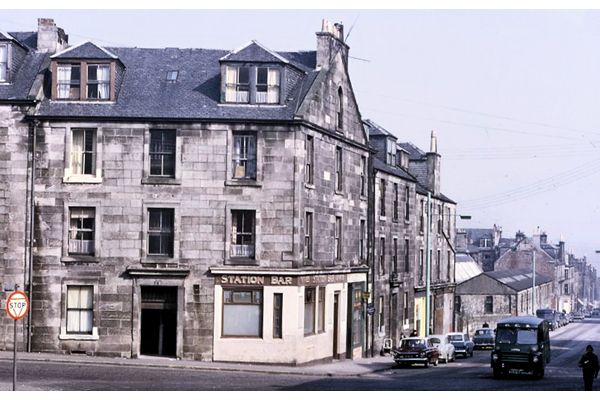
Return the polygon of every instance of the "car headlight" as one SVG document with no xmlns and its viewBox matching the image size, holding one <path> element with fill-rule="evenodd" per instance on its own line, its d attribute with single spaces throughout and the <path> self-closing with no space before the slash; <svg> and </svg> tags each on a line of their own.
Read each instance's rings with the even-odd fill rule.
<svg viewBox="0 0 600 400">
<path fill-rule="evenodd" d="M 531 348 L 532 353 L 533 352 L 537 352 L 538 351 L 538 347 L 537 345 L 533 345 Z"/>
<path fill-rule="evenodd" d="M 497 354 L 495 353 L 493 353 L 492 356 L 492 360 L 494 361 L 498 361 L 499 358 Z"/>
<path fill-rule="evenodd" d="M 537 355 L 534 355 L 533 360 L 534 364 L 535 363 L 539 362 L 539 359 Z"/>
</svg>

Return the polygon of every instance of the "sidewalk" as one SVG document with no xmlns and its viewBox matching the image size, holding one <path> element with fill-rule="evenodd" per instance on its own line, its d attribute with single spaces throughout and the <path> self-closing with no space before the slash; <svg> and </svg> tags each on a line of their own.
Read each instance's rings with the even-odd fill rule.
<svg viewBox="0 0 600 400">
<path fill-rule="evenodd" d="M 162 368 L 175 368 L 220 371 L 227 371 L 305 375 L 326 376 L 359 376 L 389 369 L 395 365 L 391 356 L 378 356 L 354 360 L 345 360 L 322 364 L 305 366 L 290 366 L 243 364 L 219 362 L 212 362 L 181 360 L 167 358 L 143 356 L 136 359 L 93 357 L 82 355 L 64 355 L 48 353 L 34 353 L 18 352 L 17 357 L 17 363 L 28 361 L 111 365 L 130 366 L 138 366 Z M 0 351 L 0 362 L 13 362 L 13 351 Z M 12 390 L 12 386 L 8 388 L 1 385 L 0 390 Z"/>
</svg>

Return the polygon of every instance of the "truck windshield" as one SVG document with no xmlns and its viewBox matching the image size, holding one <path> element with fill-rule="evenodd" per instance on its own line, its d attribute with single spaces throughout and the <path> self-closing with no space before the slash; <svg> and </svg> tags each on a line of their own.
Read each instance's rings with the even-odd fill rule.
<svg viewBox="0 0 600 400">
<path fill-rule="evenodd" d="M 531 329 L 501 328 L 503 329 L 498 329 L 497 342 L 501 344 L 537 344 L 537 330 Z"/>
</svg>

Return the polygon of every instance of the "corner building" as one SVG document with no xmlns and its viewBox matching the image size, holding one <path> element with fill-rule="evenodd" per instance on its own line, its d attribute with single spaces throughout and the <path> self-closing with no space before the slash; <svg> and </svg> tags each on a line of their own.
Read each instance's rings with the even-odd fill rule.
<svg viewBox="0 0 600 400">
<path fill-rule="evenodd" d="M 21 326 L 30 351 L 125 357 L 152 355 L 187 359 L 294 365 L 363 355 L 365 324 L 362 294 L 366 289 L 366 260 L 361 248 L 366 240 L 367 200 L 360 188 L 366 186 L 369 148 L 348 74 L 348 47 L 343 41 L 343 26 L 325 21 L 317 37 L 317 51 L 275 52 L 253 41 L 234 51 L 199 49 L 157 49 L 101 47 L 89 41 L 69 46 L 66 35 L 49 20 L 39 19 L 39 32 L 7 34 L 0 38 L 0 46 L 19 56 L 11 59 L 9 66 L 21 74 L 3 75 L 3 86 L 18 88 L 28 108 L 16 117 L 3 110 L 2 121 L 20 143 L 15 158 L 21 159 L 18 201 L 3 192 L 16 217 L 5 224 L 17 233 L 4 237 L 8 258 L 19 260 L 1 282 L 16 281 L 31 297 L 30 317 Z M 62 45 L 39 49 L 43 38 Z M 17 109 L 8 96 L 0 104 Z M 10 348 L 12 344 L 1 339 L 0 348 Z M 3 321 L 2 332 L 9 331 L 8 321 Z M 6 178 L 14 171 L 3 169 Z"/>
</svg>

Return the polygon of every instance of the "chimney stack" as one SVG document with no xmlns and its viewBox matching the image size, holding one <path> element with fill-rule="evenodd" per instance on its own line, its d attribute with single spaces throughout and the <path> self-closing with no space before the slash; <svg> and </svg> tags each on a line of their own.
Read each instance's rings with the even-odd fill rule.
<svg viewBox="0 0 600 400">
<path fill-rule="evenodd" d="M 54 53 L 58 52 L 64 49 L 68 46 L 68 38 L 63 29 L 57 27 L 55 24 L 53 19 L 39 18 L 38 21 L 38 26 L 37 49 L 38 51 Z"/>
<path fill-rule="evenodd" d="M 437 152 L 437 140 L 435 131 L 431 130 L 431 146 L 430 152 L 426 153 L 427 175 L 427 189 L 434 195 L 440 195 L 440 164 L 441 156 Z"/>
<path fill-rule="evenodd" d="M 348 51 L 349 47 L 344 42 L 343 29 L 343 25 L 338 23 L 333 24 L 329 21 L 324 19 L 322 22 L 322 27 L 321 32 L 317 32 L 317 68 L 326 67 L 330 64 L 334 57 L 340 52 L 344 62 L 347 62 Z"/>
</svg>

